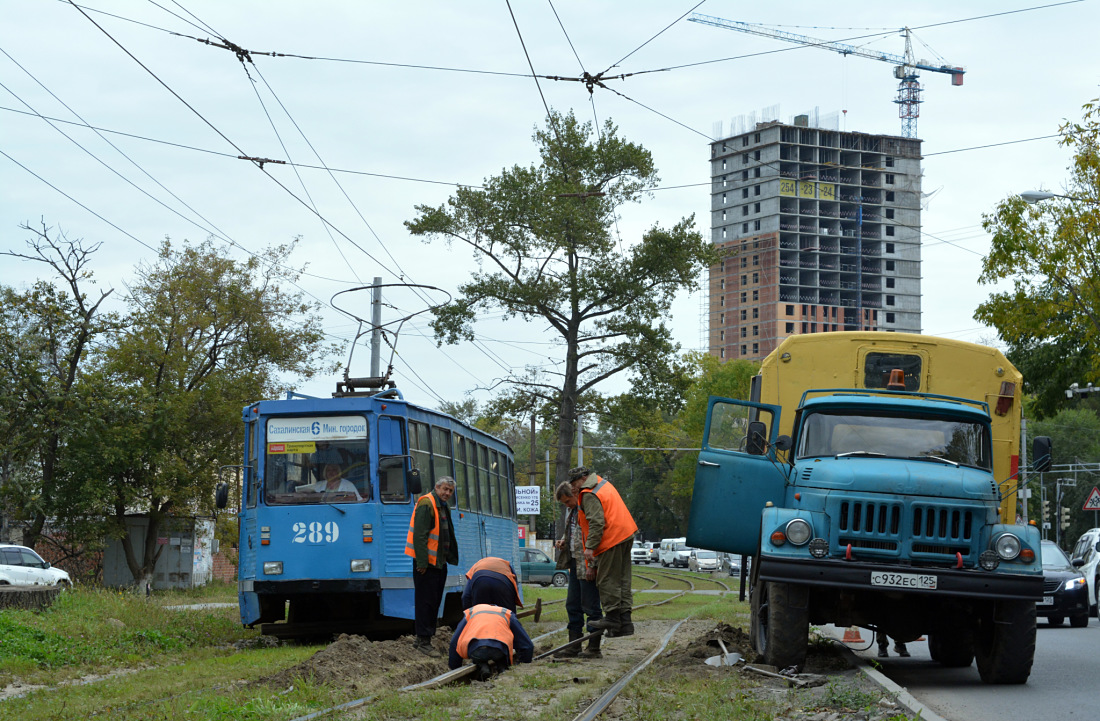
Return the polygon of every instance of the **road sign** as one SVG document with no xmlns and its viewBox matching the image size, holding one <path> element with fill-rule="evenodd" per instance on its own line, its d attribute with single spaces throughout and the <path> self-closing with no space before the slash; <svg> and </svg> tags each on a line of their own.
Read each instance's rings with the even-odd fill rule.
<svg viewBox="0 0 1100 721">
<path fill-rule="evenodd" d="M 540 486 L 515 486 L 516 511 L 518 515 L 538 515 L 540 512 Z"/>
<path fill-rule="evenodd" d="M 1094 487 L 1088 497 L 1083 507 L 1084 510 L 1100 511 L 1100 489 Z"/>
</svg>

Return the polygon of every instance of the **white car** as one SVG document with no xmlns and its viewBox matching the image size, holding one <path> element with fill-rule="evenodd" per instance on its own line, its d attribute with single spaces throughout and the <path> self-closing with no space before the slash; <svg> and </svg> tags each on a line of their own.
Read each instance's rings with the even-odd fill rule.
<svg viewBox="0 0 1100 721">
<path fill-rule="evenodd" d="M 31 585 L 43 585 L 68 587 L 72 585 L 70 576 L 66 571 L 53 567 L 31 549 L 23 546 L 0 544 L 0 585 L 26 586 Z"/>
<path fill-rule="evenodd" d="M 700 549 L 693 549 L 690 553 L 688 564 L 689 570 L 697 572 L 712 572 L 718 570 L 718 555 L 715 551 Z"/>
<path fill-rule="evenodd" d="M 1077 541 L 1070 554 L 1071 560 L 1082 559 L 1083 565 L 1078 569 L 1085 577 L 1088 587 L 1088 596 L 1090 607 L 1090 615 L 1096 617 L 1098 613 L 1098 593 L 1100 593 L 1100 547 L 1100 528 L 1094 528 L 1085 532 Z"/>
<path fill-rule="evenodd" d="M 648 564 L 649 562 L 650 551 L 643 542 L 635 541 L 633 544 L 631 551 L 631 557 L 632 563 L 636 564 L 643 563 Z"/>
</svg>

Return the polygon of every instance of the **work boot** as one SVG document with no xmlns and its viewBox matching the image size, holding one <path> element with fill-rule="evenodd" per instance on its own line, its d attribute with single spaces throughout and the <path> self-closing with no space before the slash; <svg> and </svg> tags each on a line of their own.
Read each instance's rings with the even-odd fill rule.
<svg viewBox="0 0 1100 721">
<path fill-rule="evenodd" d="M 575 645 L 562 649 L 554 653 L 554 658 L 572 658 L 577 657 L 581 650 L 581 644 L 575 644 Z M 578 630 L 569 629 L 569 642 L 575 641 L 583 637 L 582 631 Z"/>
<path fill-rule="evenodd" d="M 415 643 L 415 647 L 418 651 L 427 656 L 436 658 L 440 657 L 440 653 L 433 648 L 430 636 L 418 636 Z"/>
<path fill-rule="evenodd" d="M 894 648 L 895 651 L 899 657 L 910 657 L 910 653 L 908 652 L 905 644 L 896 642 Z"/>
<path fill-rule="evenodd" d="M 602 653 L 600 647 L 602 635 L 597 635 L 589 640 L 586 649 L 580 652 L 580 657 L 587 658 L 602 658 Z"/>
<path fill-rule="evenodd" d="M 628 610 L 620 613 L 620 627 L 613 635 L 617 637 L 633 635 L 635 631 L 631 616 L 632 610 Z"/>
<path fill-rule="evenodd" d="M 601 630 L 609 637 L 616 636 L 621 626 L 621 617 L 619 611 L 608 611 L 603 618 L 588 623 L 588 629 L 591 631 Z"/>
<path fill-rule="evenodd" d="M 878 646 L 878 657 L 884 658 L 889 656 L 888 649 L 888 643 L 880 643 Z"/>
</svg>

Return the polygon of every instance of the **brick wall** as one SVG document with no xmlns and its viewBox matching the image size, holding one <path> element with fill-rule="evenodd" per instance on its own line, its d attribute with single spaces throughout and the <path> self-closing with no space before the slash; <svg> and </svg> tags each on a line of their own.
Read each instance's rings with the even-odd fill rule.
<svg viewBox="0 0 1100 721">
<path fill-rule="evenodd" d="M 237 566 L 238 552 L 237 548 L 231 548 L 226 551 L 220 552 L 214 555 L 213 560 L 213 579 L 219 581 L 235 582 L 237 580 L 238 572 Z"/>
</svg>

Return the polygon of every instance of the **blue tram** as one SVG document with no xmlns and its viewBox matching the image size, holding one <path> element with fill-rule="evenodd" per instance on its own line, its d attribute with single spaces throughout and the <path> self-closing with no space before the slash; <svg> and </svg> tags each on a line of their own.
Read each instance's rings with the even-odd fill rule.
<svg viewBox="0 0 1100 721">
<path fill-rule="evenodd" d="M 414 502 L 442 476 L 454 476 L 457 485 L 451 511 L 459 546 L 460 566 L 450 568 L 440 614 L 443 624 L 456 625 L 461 616 L 460 598 L 469 566 L 488 554 L 508 559 L 519 569 L 512 449 L 507 444 L 448 415 L 407 402 L 396 388 L 373 393 L 336 393 L 333 398 L 314 398 L 288 392 L 286 399 L 256 402 L 244 408 L 245 446 L 240 520 L 239 601 L 242 624 L 280 638 L 312 637 L 341 632 L 383 637 L 411 632 L 414 615 L 413 562 L 404 552 Z"/>
</svg>

